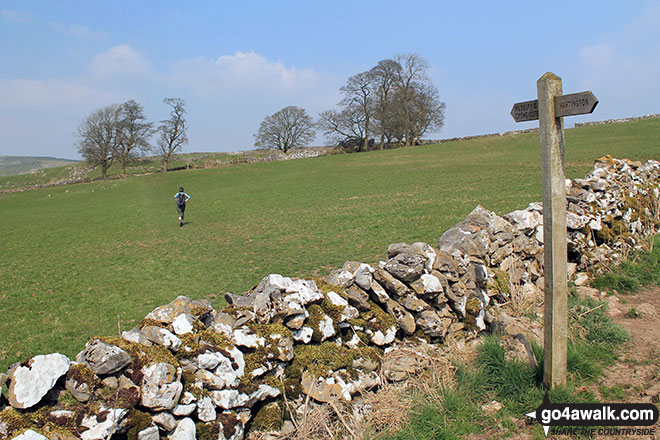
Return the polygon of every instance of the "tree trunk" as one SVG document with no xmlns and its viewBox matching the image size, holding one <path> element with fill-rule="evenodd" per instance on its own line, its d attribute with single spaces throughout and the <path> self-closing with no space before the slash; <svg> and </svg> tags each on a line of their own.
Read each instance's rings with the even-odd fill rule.
<svg viewBox="0 0 660 440">
<path fill-rule="evenodd" d="M 163 163 L 162 172 L 167 172 L 167 169 L 168 159 L 164 157 L 163 159 Z"/>
</svg>

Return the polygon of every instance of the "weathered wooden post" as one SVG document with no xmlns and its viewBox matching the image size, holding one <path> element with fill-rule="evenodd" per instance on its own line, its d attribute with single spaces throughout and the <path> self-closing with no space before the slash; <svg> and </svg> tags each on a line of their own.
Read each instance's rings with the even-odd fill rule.
<svg viewBox="0 0 660 440">
<path fill-rule="evenodd" d="M 547 389 L 566 384 L 567 342 L 567 260 L 566 199 L 564 165 L 564 143 L 563 120 L 555 114 L 554 98 L 562 95 L 562 83 L 559 77 L 551 73 L 546 73 L 537 82 L 540 138 L 542 171 L 544 238 L 544 266 L 545 288 L 544 319 L 544 383 Z"/>
<path fill-rule="evenodd" d="M 539 119 L 543 193 L 544 251 L 545 302 L 544 307 L 544 383 L 547 390 L 566 383 L 568 309 L 567 302 L 567 261 L 566 198 L 564 164 L 564 145 L 563 116 L 592 113 L 598 102 L 592 92 L 584 92 L 563 96 L 561 78 L 549 71 L 537 81 L 538 100 L 514 104 L 511 114 L 517 122 Z"/>
</svg>

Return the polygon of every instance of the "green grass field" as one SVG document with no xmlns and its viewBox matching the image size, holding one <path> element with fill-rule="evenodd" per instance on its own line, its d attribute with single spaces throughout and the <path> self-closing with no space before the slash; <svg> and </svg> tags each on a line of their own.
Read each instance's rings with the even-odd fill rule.
<svg viewBox="0 0 660 440">
<path fill-rule="evenodd" d="M 151 310 L 181 294 L 212 300 L 216 308 L 224 305 L 223 292 L 243 293 L 270 272 L 291 276 L 320 276 L 350 259 L 373 263 L 385 257 L 388 243 L 424 241 L 436 246 L 439 236 L 479 204 L 501 215 L 541 199 L 539 134 L 523 134 L 375 152 L 164 173 L 0 195 L 3 229 L 0 244 L 0 372 L 13 362 L 37 354 L 58 351 L 73 357 L 93 335 L 114 335 L 117 331 L 117 315 L 121 315 L 122 329 L 131 328 Z M 567 176 L 574 178 L 588 173 L 595 158 L 606 154 L 638 160 L 660 159 L 660 119 L 566 130 Z M 191 196 L 183 229 L 178 226 L 173 195 L 182 184 Z"/>
</svg>

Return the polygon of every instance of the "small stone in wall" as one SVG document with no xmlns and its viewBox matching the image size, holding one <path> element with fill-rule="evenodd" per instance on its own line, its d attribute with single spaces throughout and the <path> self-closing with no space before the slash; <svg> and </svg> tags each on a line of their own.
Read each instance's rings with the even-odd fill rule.
<svg viewBox="0 0 660 440">
<path fill-rule="evenodd" d="M 401 253 L 386 262 L 385 270 L 401 281 L 407 282 L 411 282 L 419 278 L 424 271 L 426 262 L 424 257 L 418 254 L 406 253 Z"/>
<path fill-rule="evenodd" d="M 76 355 L 76 361 L 87 365 L 91 371 L 98 375 L 102 375 L 111 374 L 119 371 L 129 365 L 132 361 L 131 356 L 125 351 L 115 345 L 105 343 L 98 339 L 94 339 L 86 344 L 85 349 Z"/>
<path fill-rule="evenodd" d="M 12 440 L 48 440 L 48 438 L 30 429 L 27 430 L 21 434 L 13 438 Z"/>
<path fill-rule="evenodd" d="M 178 422 L 175 429 L 168 437 L 169 440 L 196 440 L 196 426 L 193 420 L 189 418 L 184 418 Z"/>
<path fill-rule="evenodd" d="M 160 362 L 142 368 L 143 380 L 141 387 L 141 399 L 142 405 L 155 411 L 166 410 L 170 410 L 176 405 L 183 390 L 183 386 L 179 380 L 181 375 L 181 371 L 170 364 Z"/>
<path fill-rule="evenodd" d="M 125 417 L 128 413 L 128 409 L 114 408 L 106 408 L 101 406 L 97 414 L 84 417 L 81 423 L 82 427 L 88 428 L 86 431 L 82 432 L 81 437 L 84 440 L 97 440 L 109 438 L 116 432 L 118 431 Z"/>
</svg>

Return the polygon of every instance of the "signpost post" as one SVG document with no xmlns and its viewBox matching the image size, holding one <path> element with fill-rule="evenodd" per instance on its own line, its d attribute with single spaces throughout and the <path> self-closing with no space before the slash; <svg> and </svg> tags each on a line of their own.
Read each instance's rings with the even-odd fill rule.
<svg viewBox="0 0 660 440">
<path fill-rule="evenodd" d="M 564 165 L 564 134 L 562 117 L 567 116 L 592 113 L 598 102 L 593 93 L 589 92 L 562 95 L 562 87 L 561 78 L 549 71 L 537 81 L 538 100 L 528 101 L 514 104 L 510 113 L 516 122 L 539 120 L 543 192 L 544 252 L 545 299 L 544 306 L 544 384 L 547 390 L 566 383 L 568 309 L 567 300 L 567 254 L 566 221 L 566 199 Z"/>
</svg>

